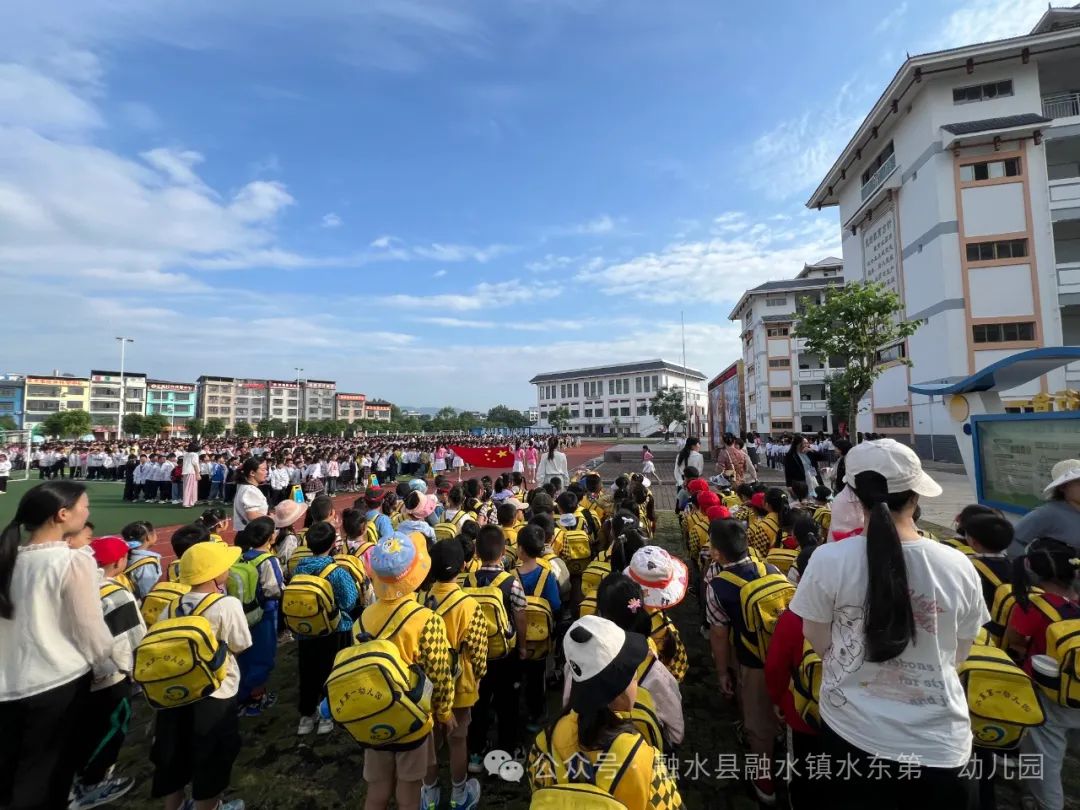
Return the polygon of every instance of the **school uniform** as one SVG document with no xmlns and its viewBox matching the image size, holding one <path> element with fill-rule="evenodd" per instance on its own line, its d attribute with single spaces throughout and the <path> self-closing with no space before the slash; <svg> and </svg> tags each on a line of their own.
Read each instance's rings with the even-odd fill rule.
<svg viewBox="0 0 1080 810">
<path fill-rule="evenodd" d="M 161 578 L 161 554 L 148 549 L 140 549 L 137 543 L 128 554 L 128 578 L 131 582 L 134 589 L 134 596 L 141 603 L 146 595 Z"/>
<path fill-rule="evenodd" d="M 527 660 L 522 662 L 524 681 L 526 706 L 530 721 L 537 721 L 544 716 L 546 697 L 546 686 L 545 677 L 547 662 L 546 657 L 540 660 Z M 539 565 L 533 571 L 523 574 L 519 572 L 517 576 L 526 595 L 540 596 L 549 602 L 553 616 L 557 617 L 561 608 L 561 601 L 558 582 L 554 572 L 549 570 L 542 593 L 534 593 L 545 570 L 544 566 Z"/>
<path fill-rule="evenodd" d="M 200 614 L 208 620 L 217 639 L 228 648 L 225 678 L 219 688 L 206 698 L 178 708 L 157 710 L 150 758 L 155 767 L 150 797 L 158 799 L 183 790 L 189 783 L 192 787 L 190 796 L 196 801 L 208 800 L 224 792 L 230 784 L 232 768 L 241 745 L 236 697 L 241 674 L 235 656 L 251 647 L 252 640 L 242 605 L 235 597 L 224 596 Z M 188 616 L 210 593 L 189 593 L 163 611 L 163 618 L 174 618 L 178 607 Z"/>
<path fill-rule="evenodd" d="M 467 740 L 471 718 L 471 710 L 479 698 L 479 683 L 487 671 L 487 625 L 478 603 L 470 597 L 465 597 L 440 614 L 444 622 L 450 648 L 457 652 L 459 671 L 456 678 L 453 705 L 457 727 L 448 737 L 457 740 Z M 429 591 L 426 606 L 437 612 L 450 599 L 457 599 L 462 590 L 456 582 L 435 582 Z"/>
<path fill-rule="evenodd" d="M 271 553 L 257 566 L 258 576 L 258 600 L 263 612 L 259 622 L 250 627 L 252 646 L 238 656 L 241 675 L 237 699 L 240 704 L 248 702 L 254 692 L 264 688 L 275 666 L 280 602 L 284 586 L 284 578 L 280 561 Z M 256 549 L 249 549 L 243 553 L 242 560 L 253 561 L 267 552 Z"/>
</svg>

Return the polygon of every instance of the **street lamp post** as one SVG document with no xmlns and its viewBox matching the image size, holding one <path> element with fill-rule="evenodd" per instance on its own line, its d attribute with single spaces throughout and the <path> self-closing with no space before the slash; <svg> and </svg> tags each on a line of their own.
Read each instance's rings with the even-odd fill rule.
<svg viewBox="0 0 1080 810">
<path fill-rule="evenodd" d="M 124 375 L 125 365 L 125 353 L 127 343 L 135 343 L 134 338 L 119 336 L 114 339 L 120 342 L 120 402 L 118 418 L 118 427 L 117 440 L 120 440 L 123 434 L 123 430 L 122 426 L 125 409 L 125 379 Z"/>
<path fill-rule="evenodd" d="M 300 411 L 302 406 L 301 373 L 305 370 L 300 367 L 294 367 L 296 372 L 297 394 L 297 408 L 295 418 L 294 428 L 296 436 L 299 436 L 299 421 Z"/>
</svg>

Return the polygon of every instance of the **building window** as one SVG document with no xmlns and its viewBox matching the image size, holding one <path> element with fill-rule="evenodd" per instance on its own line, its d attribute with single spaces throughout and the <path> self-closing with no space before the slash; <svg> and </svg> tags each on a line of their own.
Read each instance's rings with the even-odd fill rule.
<svg viewBox="0 0 1080 810">
<path fill-rule="evenodd" d="M 275 408 L 272 412 L 274 416 L 279 416 L 283 415 L 283 409 L 279 408 Z"/>
<path fill-rule="evenodd" d="M 786 358 L 781 358 L 777 359 L 769 359 L 769 367 L 778 369 L 783 368 L 790 368 L 790 359 Z"/>
<path fill-rule="evenodd" d="M 293 417 L 297 416 L 297 410 L 295 409 L 289 409 L 288 414 L 288 416 Z"/>
<path fill-rule="evenodd" d="M 577 398 L 578 397 L 580 396 L 579 391 L 579 383 L 574 383 L 573 386 L 573 397 Z"/>
<path fill-rule="evenodd" d="M 615 379 L 608 379 L 608 392 L 609 396 L 615 394 Z"/>
<path fill-rule="evenodd" d="M 790 389 L 771 389 L 770 394 L 772 399 L 792 399 L 792 393 Z"/>
<path fill-rule="evenodd" d="M 960 167 L 960 180 L 966 182 L 972 182 L 1019 176 L 1021 172 L 1020 158 L 1015 157 L 1007 159 L 967 164 Z"/>
<path fill-rule="evenodd" d="M 882 364 L 902 359 L 906 357 L 906 345 L 902 343 L 877 351 L 876 358 L 877 363 Z"/>
<path fill-rule="evenodd" d="M 972 326 L 973 342 L 978 343 L 1027 342 L 1035 340 L 1035 322 L 1012 322 L 1008 323 L 978 324 Z"/>
<path fill-rule="evenodd" d="M 791 328 L 784 326 L 786 327 L 775 327 L 767 329 L 767 337 L 788 337 Z"/>
<path fill-rule="evenodd" d="M 631 412 L 630 407 L 622 407 L 620 410 L 620 415 L 622 416 L 629 417 Z"/>
<path fill-rule="evenodd" d="M 793 421 L 772 421 L 772 430 L 791 430 L 793 427 Z"/>
<path fill-rule="evenodd" d="M 643 378 L 643 393 L 651 393 L 653 389 L 653 382 L 654 378 L 647 376 Z"/>
<path fill-rule="evenodd" d="M 867 168 L 862 175 L 862 185 L 866 186 L 877 173 L 879 169 L 894 156 L 894 147 L 891 141 L 869 164 Z"/>
<path fill-rule="evenodd" d="M 593 409 L 589 408 L 585 408 L 583 412 L 585 417 L 590 419 L 593 415 Z"/>
<path fill-rule="evenodd" d="M 214 414 L 214 415 L 218 414 L 218 408 L 216 407 L 209 407 L 206 411 L 210 414 Z"/>
<path fill-rule="evenodd" d="M 910 415 L 906 412 L 894 412 L 892 413 L 876 413 L 874 419 L 876 428 L 910 428 Z"/>
<path fill-rule="evenodd" d="M 635 377 L 635 393 L 643 393 L 643 382 L 641 377 Z"/>
<path fill-rule="evenodd" d="M 957 88 L 953 89 L 953 98 L 954 104 L 961 104 L 975 102 L 1013 95 L 1013 80 L 1004 80 L 990 83 Z"/>
<path fill-rule="evenodd" d="M 571 408 L 570 413 L 571 418 L 578 418 L 579 416 L 579 410 L 577 409 L 572 409 Z"/>
<path fill-rule="evenodd" d="M 654 391 L 659 391 L 659 375 L 652 375 L 652 387 Z M 646 391 L 650 390 L 646 386 Z"/>
<path fill-rule="evenodd" d="M 972 262 L 979 261 L 988 261 L 1026 257 L 1028 253 L 1027 239 L 992 241 L 968 243 L 966 247 L 967 260 Z"/>
<path fill-rule="evenodd" d="M 648 413 L 648 405 L 645 403 L 640 403 L 637 407 L 637 416 L 646 416 Z"/>
<path fill-rule="evenodd" d="M 786 306 L 788 302 L 787 296 L 767 296 L 765 299 L 765 303 L 767 307 L 777 307 Z"/>
<path fill-rule="evenodd" d="M 560 384 L 560 398 L 565 399 L 567 398 L 567 384 Z"/>
</svg>

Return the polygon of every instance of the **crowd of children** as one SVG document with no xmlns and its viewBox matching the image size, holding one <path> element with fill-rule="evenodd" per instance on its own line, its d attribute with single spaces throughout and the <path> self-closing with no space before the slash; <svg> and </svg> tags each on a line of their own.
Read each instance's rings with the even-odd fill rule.
<svg viewBox="0 0 1080 810">
<path fill-rule="evenodd" d="M 747 779 L 760 803 L 771 806 L 782 793 L 793 808 L 882 804 L 994 808 L 994 779 L 966 770 L 1010 750 L 1042 755 L 1043 778 L 1025 781 L 1025 807 L 1064 808 L 1060 774 L 1069 730 L 1080 727 L 1080 606 L 1075 549 L 1057 538 L 1040 538 L 1011 560 L 1012 525 L 993 509 L 972 505 L 957 516 L 957 540 L 939 542 L 920 533 L 914 521 L 919 499 L 940 492 L 909 449 L 885 439 L 858 445 L 848 453 L 846 478 L 864 515 L 860 530 L 833 537 L 829 490 L 749 485 L 718 491 L 690 465 L 675 501 L 688 561 L 653 543 L 657 512 L 648 479 L 637 473 L 606 484 L 594 473 L 529 489 L 520 474 L 453 484 L 441 475 L 367 489 L 339 516 L 330 496 L 285 501 L 248 518 L 231 545 L 222 540 L 229 516 L 212 508 L 168 538 L 176 560 L 164 572 L 153 525 L 135 520 L 116 536 L 94 537 L 85 487 L 69 480 L 47 481 L 25 494 L 0 543 L 0 722 L 0 807 L 96 807 L 131 791 L 134 780 L 113 770 L 137 701 L 154 708 L 151 794 L 169 810 L 241 810 L 243 799 L 226 799 L 245 719 L 275 709 L 273 683 L 279 645 L 296 640 L 298 736 L 347 730 L 364 751 L 365 807 L 477 808 L 486 754 L 498 750 L 527 770 L 535 808 L 587 806 L 600 794 L 631 810 L 682 808 L 676 776 L 664 763 L 686 734 L 680 685 L 690 669 L 685 646 L 669 612 L 694 594 L 716 670 L 717 693 L 733 702 L 747 755 L 759 762 L 794 762 L 783 774 L 760 769 Z M 800 764 L 823 757 L 879 766 L 889 793 L 865 778 L 812 779 Z M 1024 713 L 1002 703 L 974 706 L 1000 682 L 1029 693 Z M 449 766 L 449 791 L 439 784 L 439 759 Z M 552 686 L 563 708 L 550 715 Z"/>
</svg>

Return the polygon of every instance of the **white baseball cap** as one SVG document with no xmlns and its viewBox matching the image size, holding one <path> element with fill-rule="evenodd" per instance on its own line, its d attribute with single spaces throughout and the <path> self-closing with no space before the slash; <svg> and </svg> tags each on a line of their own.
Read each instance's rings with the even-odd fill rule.
<svg viewBox="0 0 1080 810">
<path fill-rule="evenodd" d="M 894 440 L 886 438 L 872 441 L 865 441 L 852 448 L 845 457 L 845 483 L 856 489 L 855 479 L 858 474 L 865 472 L 877 472 L 886 479 L 889 494 L 910 491 L 925 497 L 938 497 L 943 489 L 923 470 L 920 459 L 910 447 Z"/>
<path fill-rule="evenodd" d="M 608 705 L 626 690 L 635 676 L 637 669 L 649 654 L 648 640 L 643 636 L 635 633 L 628 633 L 613 622 L 595 615 L 585 615 L 571 625 L 564 638 L 564 651 L 572 679 L 570 704 L 578 713 Z"/>
</svg>

